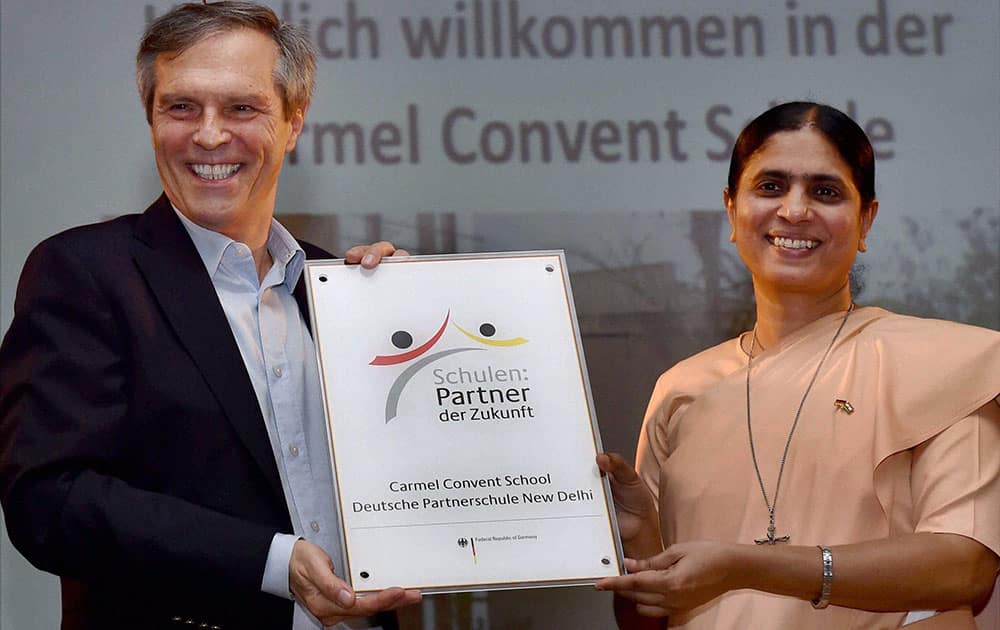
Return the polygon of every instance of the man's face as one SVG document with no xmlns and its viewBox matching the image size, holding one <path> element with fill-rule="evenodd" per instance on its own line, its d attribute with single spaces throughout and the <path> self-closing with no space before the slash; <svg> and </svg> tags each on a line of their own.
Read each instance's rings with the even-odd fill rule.
<svg viewBox="0 0 1000 630">
<path fill-rule="evenodd" d="M 246 29 L 213 34 L 176 56 L 160 54 L 155 62 L 156 84 L 152 109 L 151 132 L 159 176 L 167 196 L 177 209 L 197 224 L 254 246 L 266 239 L 274 207 L 278 178 L 285 154 L 293 149 L 302 127 L 304 112 L 298 109 L 287 121 L 273 75 L 278 53 L 275 43 L 263 33 Z"/>
</svg>

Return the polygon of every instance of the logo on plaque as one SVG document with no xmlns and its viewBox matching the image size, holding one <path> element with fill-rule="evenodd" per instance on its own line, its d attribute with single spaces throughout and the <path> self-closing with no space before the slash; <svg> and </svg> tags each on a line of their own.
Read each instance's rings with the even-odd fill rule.
<svg viewBox="0 0 1000 630">
<path fill-rule="evenodd" d="M 475 542 L 475 538 L 469 539 L 464 537 L 460 537 L 457 542 L 459 548 L 463 550 L 471 546 L 471 551 L 473 562 L 478 565 L 478 556 L 476 551 Z"/>
<path fill-rule="evenodd" d="M 412 378 L 431 363 L 452 355 L 465 352 L 486 350 L 490 347 L 499 348 L 513 347 L 528 343 L 528 339 L 521 337 L 515 337 L 504 339 L 493 339 L 497 332 L 496 326 L 488 321 L 480 325 L 476 335 L 453 321 L 451 325 L 467 338 L 487 347 L 460 347 L 444 349 L 429 353 L 439 342 L 448 328 L 450 313 L 449 309 L 441 325 L 431 338 L 419 346 L 410 349 L 414 342 L 412 334 L 404 330 L 395 331 L 390 338 L 392 344 L 403 352 L 387 355 L 378 355 L 368 364 L 374 366 L 391 366 L 409 363 L 405 370 L 395 379 L 387 395 L 385 409 L 385 422 L 388 423 L 398 415 L 398 403 L 403 390 Z M 447 388 L 439 388 L 439 403 L 442 389 L 448 392 Z"/>
</svg>

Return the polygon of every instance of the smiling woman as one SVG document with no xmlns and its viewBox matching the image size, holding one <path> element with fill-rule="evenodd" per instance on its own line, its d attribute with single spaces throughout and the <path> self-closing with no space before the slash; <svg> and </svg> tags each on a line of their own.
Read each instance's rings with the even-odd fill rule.
<svg viewBox="0 0 1000 630">
<path fill-rule="evenodd" d="M 723 193 L 732 229 L 730 240 L 736 243 L 740 256 L 751 271 L 757 297 L 772 301 L 785 298 L 784 292 L 795 291 L 816 299 L 835 302 L 844 309 L 850 303 L 849 272 L 857 251 L 865 251 L 864 240 L 877 213 L 878 203 L 874 198 L 874 166 L 870 146 L 861 131 L 852 123 L 847 129 L 855 131 L 855 139 L 841 141 L 857 148 L 849 153 L 834 145 L 815 120 L 817 110 L 812 110 L 812 120 L 804 119 L 801 128 L 775 131 L 755 147 L 745 139 L 735 149 L 729 187 Z M 860 155 L 857 167 L 852 167 L 842 155 Z M 809 115 L 800 111 L 800 119 Z"/>
<path fill-rule="evenodd" d="M 692 629 L 797 628 L 974 628 L 972 612 L 988 598 L 997 573 L 1000 538 L 1000 333 L 970 326 L 906 317 L 852 303 L 849 272 L 877 214 L 872 147 L 861 129 L 842 112 L 814 103 L 789 103 L 775 107 L 751 122 L 735 145 L 725 197 L 732 239 L 753 280 L 757 319 L 753 330 L 679 363 L 658 379 L 639 439 L 635 470 L 620 455 L 599 455 L 598 465 L 611 476 L 629 575 L 600 581 L 597 588 L 617 591 L 616 610 L 622 628 L 661 627 L 650 618 L 669 618 L 669 626 Z"/>
</svg>

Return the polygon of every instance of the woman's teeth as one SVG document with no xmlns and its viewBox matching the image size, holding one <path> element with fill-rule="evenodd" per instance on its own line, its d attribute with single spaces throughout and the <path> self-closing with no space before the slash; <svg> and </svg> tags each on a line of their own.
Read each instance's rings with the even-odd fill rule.
<svg viewBox="0 0 1000 630">
<path fill-rule="evenodd" d="M 769 240 L 776 246 L 788 249 L 812 249 L 818 246 L 820 242 L 807 239 L 794 239 L 782 237 L 774 237 Z"/>
</svg>

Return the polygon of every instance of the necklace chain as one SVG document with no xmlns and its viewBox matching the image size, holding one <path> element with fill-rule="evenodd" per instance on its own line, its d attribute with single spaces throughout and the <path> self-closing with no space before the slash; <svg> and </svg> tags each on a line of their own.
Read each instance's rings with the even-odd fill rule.
<svg viewBox="0 0 1000 630">
<path fill-rule="evenodd" d="M 756 453 L 752 427 L 751 414 L 750 377 L 755 347 L 757 342 L 756 325 L 754 327 L 747 363 L 746 382 L 746 407 L 747 427 L 751 454 L 755 472 L 769 516 L 769 523 L 766 537 L 754 540 L 758 544 L 768 544 L 772 545 L 790 540 L 789 535 L 775 537 L 775 514 L 782 477 L 789 449 L 803 409 L 808 396 L 824 364 L 856 305 L 852 302 L 814 371 L 801 399 L 792 423 L 780 461 L 779 469 L 774 492 L 773 501 L 769 499 L 761 474 Z"/>
</svg>

